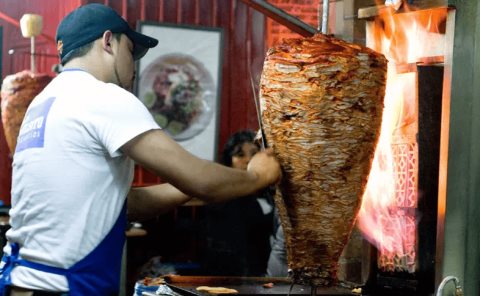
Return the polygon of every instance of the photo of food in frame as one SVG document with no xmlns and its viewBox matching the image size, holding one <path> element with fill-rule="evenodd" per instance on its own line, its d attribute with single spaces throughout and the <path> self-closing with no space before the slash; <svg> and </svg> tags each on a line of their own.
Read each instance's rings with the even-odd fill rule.
<svg viewBox="0 0 480 296">
<path fill-rule="evenodd" d="M 138 22 L 138 31 L 161 40 L 161 46 L 147 52 L 145 56 L 137 62 L 137 76 L 135 92 L 163 131 L 188 151 L 198 157 L 208 160 L 214 160 L 217 155 L 217 146 L 219 129 L 221 72 L 223 56 L 223 30 L 220 28 L 160 23 L 156 22 Z"/>
<path fill-rule="evenodd" d="M 214 99 L 214 86 L 211 75 L 200 62 L 190 55 L 174 53 L 160 56 L 153 62 L 140 74 L 142 78 L 139 90 L 139 97 L 149 110 L 156 121 L 161 127 L 177 141 L 186 140 L 196 135 L 206 128 L 212 117 L 212 104 Z"/>
</svg>

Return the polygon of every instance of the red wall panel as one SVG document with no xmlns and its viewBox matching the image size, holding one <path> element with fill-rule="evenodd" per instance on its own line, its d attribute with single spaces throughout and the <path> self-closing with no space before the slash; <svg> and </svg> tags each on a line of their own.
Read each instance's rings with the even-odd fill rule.
<svg viewBox="0 0 480 296">
<path fill-rule="evenodd" d="M 240 129 L 249 128 L 256 129 L 258 125 L 250 82 L 250 68 L 256 83 L 258 83 L 265 52 L 264 30 L 265 24 L 264 16 L 248 7 L 239 0 L 41 0 L 1 0 L 0 11 L 19 21 L 24 13 L 35 13 L 43 16 L 44 23 L 43 36 L 37 38 L 37 67 L 40 72 L 51 73 L 52 64 L 58 63 L 54 38 L 57 24 L 63 16 L 81 4 L 90 3 L 102 3 L 110 6 L 126 18 L 130 25 L 135 28 L 138 20 L 217 27 L 224 28 L 224 44 L 221 83 L 220 112 L 220 126 L 218 144 L 220 151 L 228 136 Z M 4 27 L 2 80 L 6 75 L 30 68 L 29 50 L 30 46 L 29 40 L 22 37 L 19 28 L 0 19 L 0 26 Z M 2 131 L 0 131 L 0 198 L 9 201 L 11 175 L 10 160 Z M 136 169 L 136 185 L 143 185 L 158 181 L 147 172 Z M 14 49 L 14 55 L 7 55 L 9 49 Z"/>
</svg>

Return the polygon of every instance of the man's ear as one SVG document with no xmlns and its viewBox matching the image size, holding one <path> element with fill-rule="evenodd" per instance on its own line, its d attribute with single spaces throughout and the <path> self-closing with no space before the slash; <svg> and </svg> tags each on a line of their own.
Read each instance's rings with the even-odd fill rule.
<svg viewBox="0 0 480 296">
<path fill-rule="evenodd" d="M 102 48 L 106 51 L 111 54 L 113 54 L 113 51 L 112 42 L 114 38 L 114 36 L 112 32 L 108 30 L 106 31 L 105 31 L 102 37 Z"/>
</svg>

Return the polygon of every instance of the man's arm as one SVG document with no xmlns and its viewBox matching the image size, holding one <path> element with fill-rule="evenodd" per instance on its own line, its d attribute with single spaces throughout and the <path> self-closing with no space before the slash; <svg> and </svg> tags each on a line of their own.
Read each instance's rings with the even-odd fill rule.
<svg viewBox="0 0 480 296">
<path fill-rule="evenodd" d="M 136 137 L 128 142 L 122 147 L 122 151 L 142 166 L 149 169 L 187 195 L 194 196 L 207 202 L 223 201 L 251 194 L 277 181 L 280 175 L 280 166 L 270 152 L 258 152 L 251 161 L 247 171 L 229 168 L 213 162 L 200 159 L 191 154 L 160 130 L 151 130 Z"/>
<path fill-rule="evenodd" d="M 165 183 L 157 185 L 145 187 L 137 187 L 131 189 L 128 195 L 128 212 L 129 220 L 147 219 L 169 211 L 177 206 L 190 200 L 191 198 L 170 184 Z"/>
</svg>

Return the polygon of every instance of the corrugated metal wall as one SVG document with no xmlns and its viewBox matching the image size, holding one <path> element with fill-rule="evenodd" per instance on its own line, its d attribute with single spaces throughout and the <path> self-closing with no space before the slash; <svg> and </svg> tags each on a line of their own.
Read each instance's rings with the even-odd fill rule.
<svg viewBox="0 0 480 296">
<path fill-rule="evenodd" d="M 224 28 L 224 45 L 221 84 L 220 110 L 219 151 L 230 134 L 240 129 L 247 128 L 256 129 L 258 126 L 250 82 L 249 65 L 256 83 L 258 83 L 265 52 L 265 19 L 263 15 L 248 7 L 239 0 L 103 0 L 99 1 L 87 0 L 1 0 L 0 5 L 0 13 L 18 21 L 24 13 L 35 13 L 43 16 L 43 35 L 37 38 L 36 47 L 38 55 L 37 62 L 38 71 L 51 73 L 51 68 L 58 60 L 50 55 L 56 55 L 54 37 L 57 24 L 62 17 L 79 5 L 87 3 L 101 3 L 111 6 L 125 18 L 133 28 L 138 21 L 156 21 L 164 23 L 195 25 Z M 2 79 L 7 75 L 30 68 L 30 40 L 22 37 L 20 30 L 14 23 L 1 17 L 0 24 L 4 29 L 3 44 L 3 60 Z M 0 128 L 0 198 L 9 202 L 11 175 L 10 160 L 2 129 Z M 142 180 L 137 180 L 137 184 L 146 183 Z M 13 48 L 13 54 L 7 53 Z"/>
</svg>

